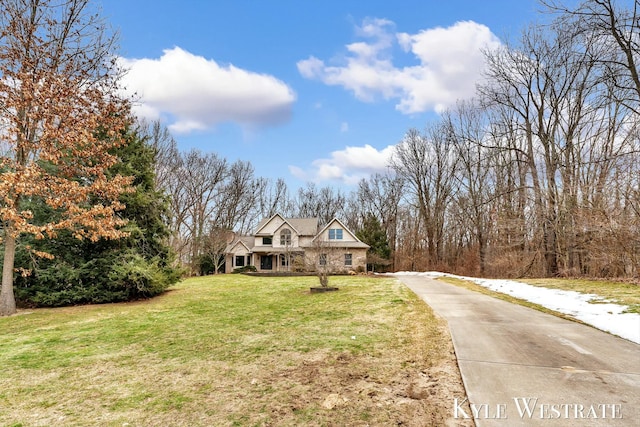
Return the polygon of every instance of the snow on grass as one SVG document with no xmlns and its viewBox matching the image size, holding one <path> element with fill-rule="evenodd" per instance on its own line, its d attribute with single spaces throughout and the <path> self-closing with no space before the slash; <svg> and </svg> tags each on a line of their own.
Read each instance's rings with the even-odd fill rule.
<svg viewBox="0 0 640 427">
<path fill-rule="evenodd" d="M 629 307 L 604 301 L 601 296 L 593 294 L 586 294 L 577 292 L 545 288 L 511 280 L 497 279 L 487 279 L 468 277 L 436 272 L 400 272 L 396 275 L 410 275 L 425 276 L 435 278 L 445 276 L 470 281 L 486 288 L 540 305 L 552 310 L 569 315 L 594 327 L 640 344 L 640 313 L 623 313 Z"/>
</svg>

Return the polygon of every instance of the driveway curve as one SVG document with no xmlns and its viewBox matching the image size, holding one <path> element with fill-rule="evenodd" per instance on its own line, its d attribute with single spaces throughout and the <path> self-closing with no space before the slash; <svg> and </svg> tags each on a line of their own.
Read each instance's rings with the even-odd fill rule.
<svg viewBox="0 0 640 427">
<path fill-rule="evenodd" d="M 473 418 L 478 427 L 493 426 L 640 426 L 640 345 L 584 325 L 491 297 L 426 277 L 398 275 L 398 278 L 448 322 L 459 366 L 467 394 L 451 403 L 454 419 Z M 464 407 L 466 398 L 471 407 Z"/>
</svg>

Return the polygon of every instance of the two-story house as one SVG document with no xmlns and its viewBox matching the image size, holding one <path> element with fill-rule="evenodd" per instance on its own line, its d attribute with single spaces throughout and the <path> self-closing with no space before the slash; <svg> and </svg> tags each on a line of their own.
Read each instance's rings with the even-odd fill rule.
<svg viewBox="0 0 640 427">
<path fill-rule="evenodd" d="M 225 265 L 225 272 L 230 273 L 236 268 L 252 265 L 260 272 L 313 271 L 320 267 L 338 272 L 366 269 L 366 253 L 369 246 L 361 241 L 337 218 L 320 228 L 318 218 L 285 218 L 278 213 L 270 218 L 261 220 L 253 235 L 236 237 L 226 248 Z"/>
</svg>

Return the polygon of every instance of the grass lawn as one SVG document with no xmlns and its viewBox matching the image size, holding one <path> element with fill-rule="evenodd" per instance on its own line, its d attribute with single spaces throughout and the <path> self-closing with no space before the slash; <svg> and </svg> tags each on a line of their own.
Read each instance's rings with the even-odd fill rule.
<svg viewBox="0 0 640 427">
<path fill-rule="evenodd" d="M 617 281 L 578 279 L 550 278 L 531 279 L 525 278 L 516 280 L 534 286 L 598 295 L 591 302 L 595 304 L 604 302 L 608 302 L 628 306 L 626 312 L 635 313 L 640 313 L 640 284 Z M 467 280 L 444 276 L 437 279 L 514 303 L 526 306 L 562 317 L 574 320 L 574 318 L 548 309 L 540 305 L 516 298 L 512 296 L 494 291 Z"/>
<path fill-rule="evenodd" d="M 453 397 L 465 397 L 446 328 L 423 302 L 395 279 L 367 277 L 332 277 L 330 285 L 341 287 L 337 292 L 310 295 L 308 287 L 317 285 L 316 277 L 263 278 L 238 275 L 221 275 L 186 280 L 156 299 L 141 302 L 52 309 L 22 310 L 18 315 L 0 319 L 0 426 L 264 426 L 443 425 L 452 414 Z"/>
<path fill-rule="evenodd" d="M 627 312 L 636 313 L 640 313 L 640 285 L 636 283 L 600 280 L 543 278 L 545 279 L 527 279 L 521 280 L 525 283 L 533 285 L 552 289 L 569 290 L 587 294 L 592 294 L 599 295 L 591 302 L 595 303 L 602 302 L 610 302 L 628 306 Z"/>
</svg>

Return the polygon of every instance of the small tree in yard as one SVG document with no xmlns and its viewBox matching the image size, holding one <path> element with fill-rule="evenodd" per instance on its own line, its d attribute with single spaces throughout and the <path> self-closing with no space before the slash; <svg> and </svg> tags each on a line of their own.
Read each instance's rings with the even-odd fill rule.
<svg viewBox="0 0 640 427">
<path fill-rule="evenodd" d="M 329 255 L 325 252 L 318 252 L 318 259 L 317 276 L 322 287 L 327 288 L 329 283 L 330 264 Z"/>
<path fill-rule="evenodd" d="M 78 239 L 120 238 L 124 233 L 119 229 L 125 222 L 116 215 L 125 206 L 118 200 L 123 193 L 130 191 L 130 177 L 110 176 L 105 172 L 119 161 L 110 151 L 125 144 L 124 131 L 130 121 L 129 102 L 120 96 L 119 73 L 114 54 L 114 38 L 108 34 L 100 17 L 89 8 L 89 0 L 2 0 L 0 11 L 0 155 L 0 237 L 3 248 L 2 286 L 0 293 L 0 315 L 12 315 L 16 310 L 13 285 L 16 247 L 22 235 L 33 235 L 36 239 L 53 238 L 60 230 L 68 230 Z M 57 214 L 49 218 L 37 221 L 29 207 L 33 201 L 43 202 Z"/>
<path fill-rule="evenodd" d="M 335 252 L 336 248 L 329 241 L 324 239 L 320 235 L 314 239 L 312 245 L 313 249 L 312 253 L 316 256 L 309 261 L 315 263 L 314 270 L 322 288 L 329 289 L 329 278 L 330 274 L 335 272 L 336 268 L 335 259 L 336 261 Z"/>
<path fill-rule="evenodd" d="M 201 244 L 200 267 L 200 273 L 204 275 L 212 272 L 217 275 L 225 262 L 225 250 L 227 246 L 233 239 L 234 235 L 233 231 L 223 228 L 210 225 L 209 229 L 205 236 L 203 236 Z"/>
</svg>

